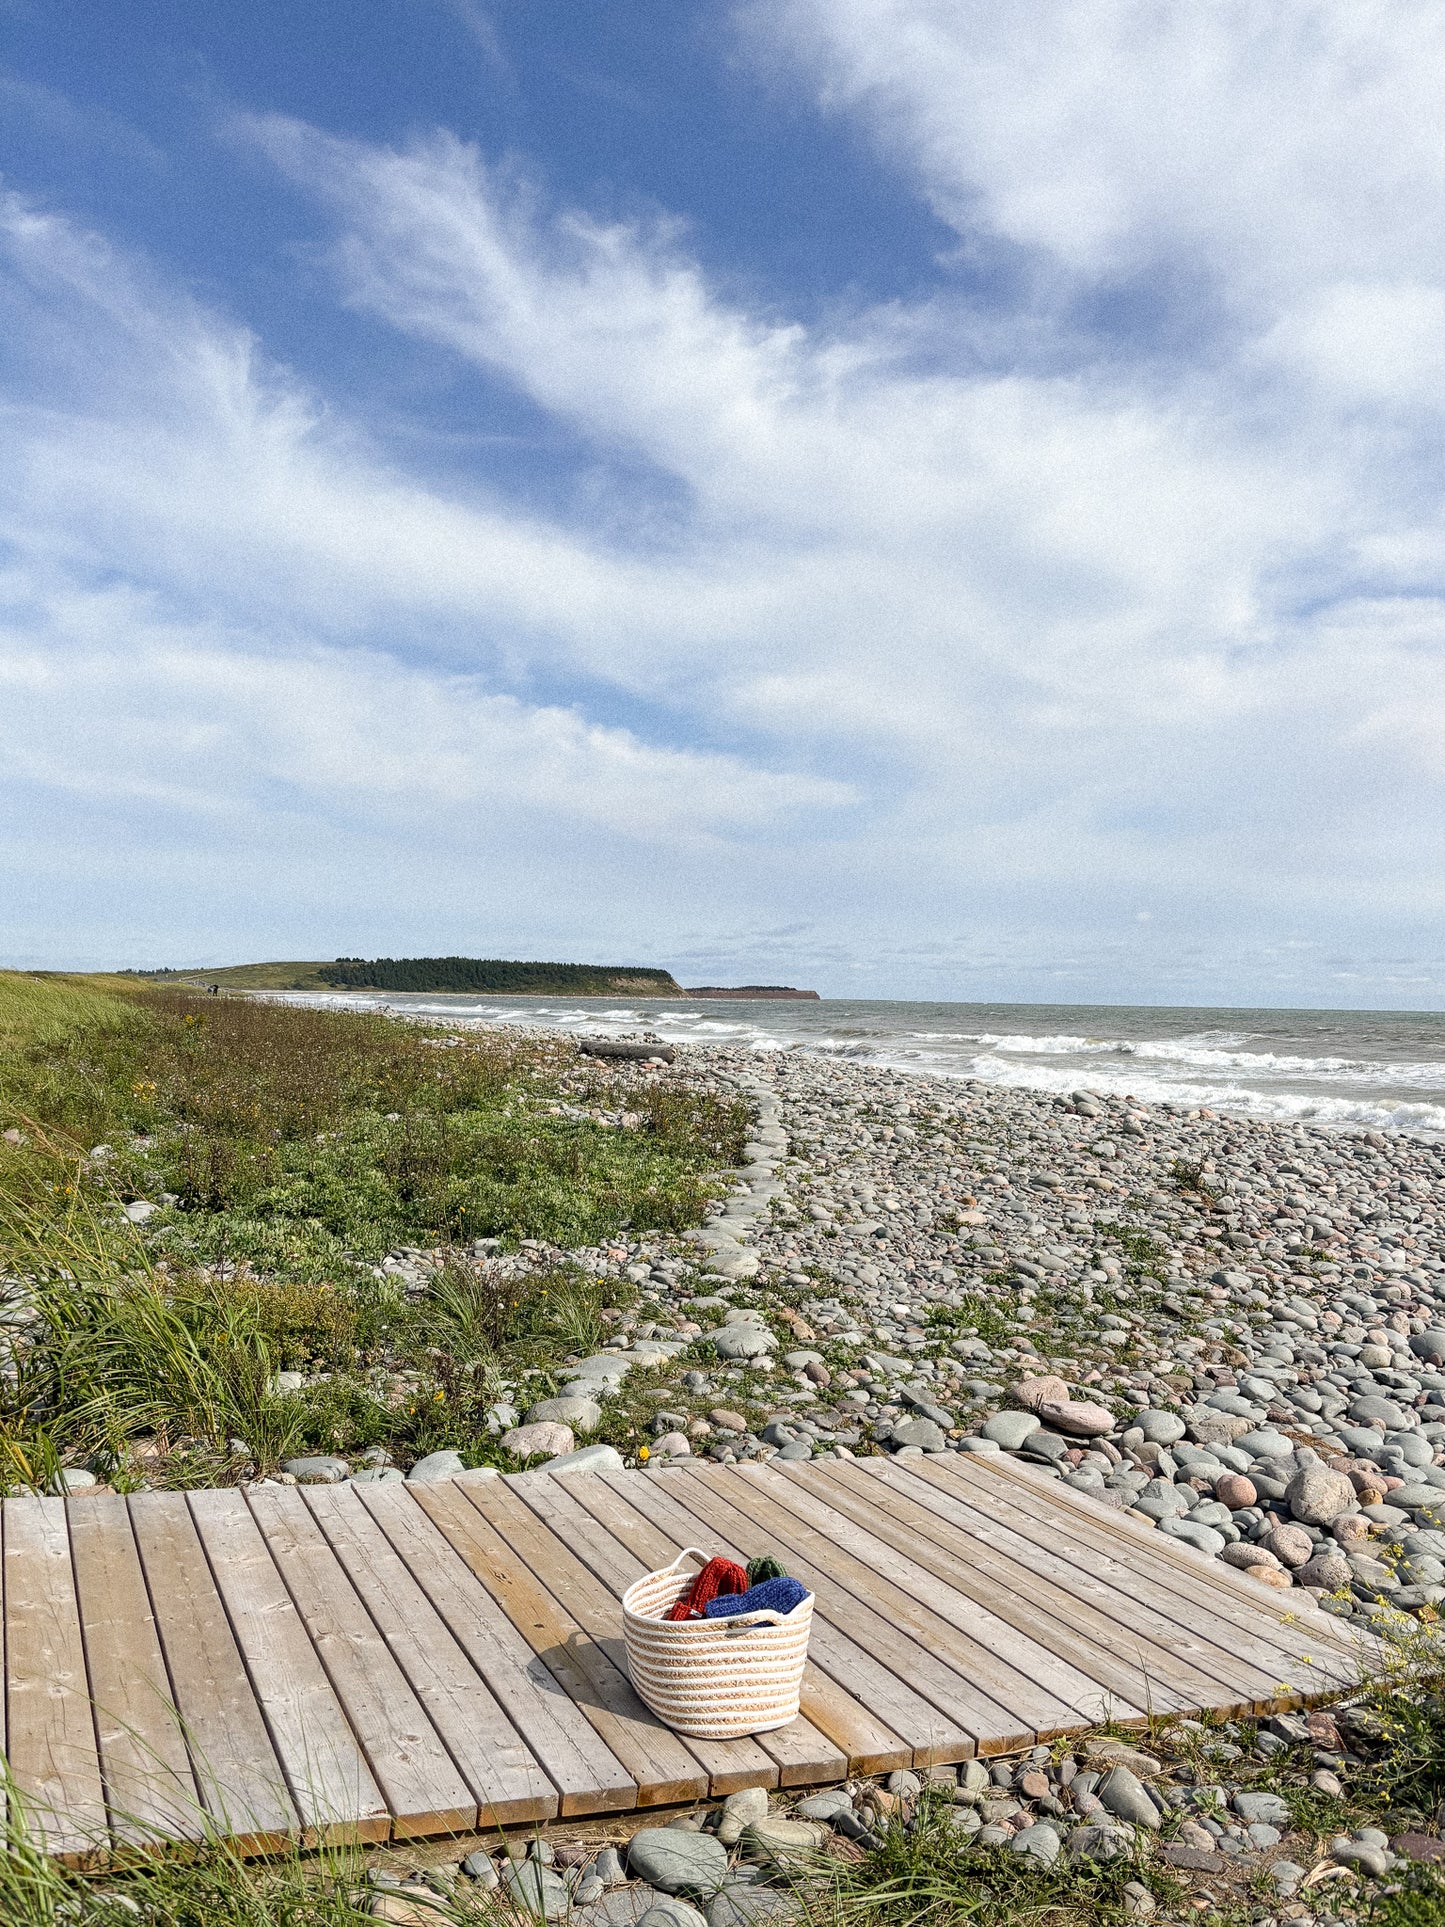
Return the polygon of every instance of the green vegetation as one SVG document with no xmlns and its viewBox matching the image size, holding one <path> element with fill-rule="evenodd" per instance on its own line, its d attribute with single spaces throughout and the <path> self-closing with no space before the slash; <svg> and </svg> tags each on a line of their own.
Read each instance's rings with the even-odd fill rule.
<svg viewBox="0 0 1445 1927">
<path fill-rule="evenodd" d="M 515 1274 L 473 1258 L 476 1239 L 586 1247 L 626 1231 L 679 1230 L 700 1220 L 721 1169 L 738 1161 L 750 1122 L 746 1109 L 638 1071 L 608 1072 L 563 1043 L 441 1032 L 365 1013 L 299 1009 L 242 999 L 0 974 L 0 1124 L 0 1273 L 21 1281 L 6 1312 L 15 1372 L 0 1381 L 0 1484 L 47 1484 L 61 1463 L 86 1463 L 118 1485 L 207 1483 L 249 1475 L 303 1449 L 417 1456 L 447 1446 L 480 1463 L 493 1448 L 485 1413 L 517 1377 L 600 1341 L 604 1308 L 596 1279 L 569 1264 Z M 399 1245 L 440 1254 L 420 1283 L 378 1274 L 378 1261 Z M 155 1209 L 141 1230 L 122 1208 L 138 1202 Z M 279 1372 L 299 1372 L 313 1382 L 283 1391 Z"/>
<path fill-rule="evenodd" d="M 681 998 L 686 994 L 668 971 L 646 966 L 604 966 L 457 957 L 434 958 L 267 962 L 214 968 L 170 969 L 127 973 L 130 979 L 156 984 L 168 983 L 203 989 L 325 991 L 335 989 L 370 989 L 394 992 L 585 996 L 635 996 Z"/>
<path fill-rule="evenodd" d="M 656 968 L 620 966 L 612 967 L 454 957 L 362 960 L 342 959 L 318 969 L 317 975 L 328 985 L 351 988 L 375 988 L 394 991 L 441 991 L 540 994 L 609 995 L 621 992 L 678 997 L 683 994 L 670 973 Z"/>
</svg>

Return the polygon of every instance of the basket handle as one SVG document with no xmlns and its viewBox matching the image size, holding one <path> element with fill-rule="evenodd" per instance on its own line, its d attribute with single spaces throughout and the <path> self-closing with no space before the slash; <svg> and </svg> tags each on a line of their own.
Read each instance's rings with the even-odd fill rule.
<svg viewBox="0 0 1445 1927">
<path fill-rule="evenodd" d="M 779 1625 L 784 1624 L 787 1616 L 773 1609 L 763 1609 L 744 1615 L 724 1617 L 723 1622 L 728 1634 L 742 1632 L 760 1625 Z"/>
<path fill-rule="evenodd" d="M 683 1561 L 690 1556 L 696 1558 L 703 1566 L 707 1564 L 711 1555 L 700 1549 L 693 1547 L 688 1547 L 683 1549 L 669 1565 L 659 1571 L 669 1574 L 676 1572 L 681 1566 Z"/>
</svg>

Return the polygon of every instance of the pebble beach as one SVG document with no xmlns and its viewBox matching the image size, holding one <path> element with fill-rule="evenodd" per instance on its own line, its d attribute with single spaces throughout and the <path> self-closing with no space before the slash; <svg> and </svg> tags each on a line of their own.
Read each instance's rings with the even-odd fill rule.
<svg viewBox="0 0 1445 1927">
<path fill-rule="evenodd" d="M 1403 1135 L 1276 1123 L 1080 1090 L 1058 1095 L 894 1072 L 794 1050 L 767 1054 L 690 1049 L 634 1075 L 686 1079 L 747 1096 L 759 1121 L 734 1193 L 702 1231 L 569 1255 L 599 1271 L 625 1274 L 641 1293 L 598 1356 L 563 1364 L 559 1396 L 498 1414 L 523 1449 L 586 1454 L 589 1423 L 630 1377 L 659 1407 L 641 1463 L 693 1452 L 724 1460 L 871 1453 L 1010 1453 L 1277 1589 L 1306 1587 L 1329 1612 L 1345 1615 L 1428 1608 L 1445 1599 L 1445 1250 L 1436 1195 L 1445 1167 L 1436 1145 Z"/>
</svg>

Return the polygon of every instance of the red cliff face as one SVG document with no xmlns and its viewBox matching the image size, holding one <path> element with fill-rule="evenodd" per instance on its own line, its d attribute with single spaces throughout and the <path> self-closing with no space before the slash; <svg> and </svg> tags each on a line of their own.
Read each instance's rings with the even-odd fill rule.
<svg viewBox="0 0 1445 1927">
<path fill-rule="evenodd" d="M 792 987 L 750 985 L 737 987 L 721 987 L 711 986 L 687 988 L 683 993 L 690 998 L 756 1000 L 801 1000 L 820 1001 L 820 996 L 816 991 L 796 989 Z"/>
</svg>

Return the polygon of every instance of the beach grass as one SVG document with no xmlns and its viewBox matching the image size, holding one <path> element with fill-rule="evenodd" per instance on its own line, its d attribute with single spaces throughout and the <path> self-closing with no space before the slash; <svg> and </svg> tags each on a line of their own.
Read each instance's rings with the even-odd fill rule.
<svg viewBox="0 0 1445 1927">
<path fill-rule="evenodd" d="M 744 1106 L 668 1081 L 603 1070 L 562 1041 L 437 1029 L 370 1013 L 323 1010 L 100 980 L 1 973 L 0 994 L 0 1273 L 12 1278 L 4 1332 L 15 1368 L 0 1384 L 0 1480 L 16 1486 L 53 1478 L 60 1462 L 83 1463 L 116 1483 L 204 1484 L 255 1474 L 300 1451 L 384 1451 L 403 1458 L 449 1447 L 480 1463 L 491 1448 L 485 1413 L 509 1375 L 597 1345 L 604 1308 L 596 1279 L 573 1265 L 533 1263 L 521 1277 L 475 1262 L 475 1241 L 591 1248 L 611 1237 L 694 1226 L 740 1155 L 751 1117 Z M 379 1261 L 398 1247 L 446 1254 L 419 1291 L 379 1273 Z M 278 1373 L 305 1374 L 303 1390 L 278 1388 Z M 138 1202 L 155 1208 L 141 1228 L 125 1212 Z"/>
</svg>

